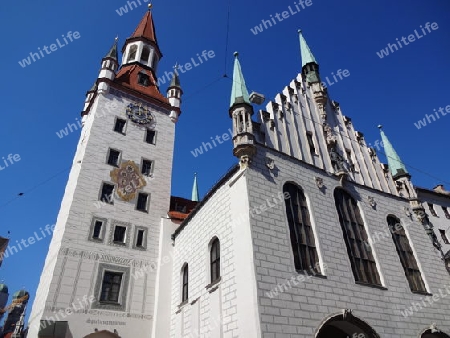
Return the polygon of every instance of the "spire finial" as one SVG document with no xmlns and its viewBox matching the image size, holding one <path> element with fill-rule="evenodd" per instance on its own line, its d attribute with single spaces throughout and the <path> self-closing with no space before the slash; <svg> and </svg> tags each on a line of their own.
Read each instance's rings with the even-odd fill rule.
<svg viewBox="0 0 450 338">
<path fill-rule="evenodd" d="M 378 128 L 381 129 L 384 127 L 382 125 L 378 125 Z"/>
<path fill-rule="evenodd" d="M 236 53 L 235 51 L 233 55 L 237 58 L 239 56 L 239 52 L 236 51 Z"/>
<path fill-rule="evenodd" d="M 152 3 L 149 3 L 148 5 L 148 9 L 150 12 L 153 6 Z"/>
<path fill-rule="evenodd" d="M 194 173 L 194 181 L 192 191 L 192 195 L 191 200 L 197 202 L 199 201 L 199 195 L 197 179 L 197 173 Z"/>
</svg>

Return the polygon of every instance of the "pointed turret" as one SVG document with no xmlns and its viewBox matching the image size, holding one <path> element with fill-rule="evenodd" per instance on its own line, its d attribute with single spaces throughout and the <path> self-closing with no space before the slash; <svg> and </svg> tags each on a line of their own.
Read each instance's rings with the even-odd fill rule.
<svg viewBox="0 0 450 338">
<path fill-rule="evenodd" d="M 171 112 L 170 116 L 173 122 L 176 122 L 181 112 L 180 108 L 181 104 L 181 98 L 183 93 L 180 82 L 179 75 L 177 70 L 179 65 L 174 65 L 174 73 L 169 86 L 167 89 L 167 97 L 169 100 L 170 105 L 174 108 Z"/>
<path fill-rule="evenodd" d="M 197 173 L 195 173 L 194 176 L 194 181 L 192 191 L 192 195 L 191 200 L 197 202 L 199 201 L 199 193 L 197 179 Z"/>
<path fill-rule="evenodd" d="M 255 140 L 253 133 L 253 123 L 251 117 L 254 114 L 253 107 L 250 102 L 248 91 L 245 82 L 240 63 L 238 59 L 238 52 L 234 53 L 235 58 L 231 98 L 230 105 L 229 114 L 233 121 L 233 141 L 234 147 L 233 152 L 234 156 L 239 157 L 241 169 L 247 167 L 256 151 Z"/>
<path fill-rule="evenodd" d="M 381 125 L 377 126 L 380 130 L 382 140 L 390 171 L 395 181 L 398 178 L 405 176 L 410 176 L 404 164 L 395 150 L 387 137 L 382 129 Z"/>
<path fill-rule="evenodd" d="M 98 77 L 98 90 L 99 94 L 104 94 L 108 93 L 110 88 L 109 81 L 113 81 L 115 79 L 117 70 L 119 65 L 118 60 L 118 54 L 117 49 L 118 37 L 116 37 L 114 42 L 112 46 L 108 52 L 102 60 L 102 67 L 100 73 Z M 93 92 L 93 88 L 95 88 L 95 83 L 92 89 L 88 92 L 86 101 L 90 101 L 91 97 L 90 93 Z"/>
<path fill-rule="evenodd" d="M 319 66 L 315 58 L 304 37 L 302 33 L 302 30 L 298 30 L 300 42 L 300 47 L 302 66 L 302 73 L 305 77 L 307 82 L 311 83 L 320 82 L 319 70 Z"/>
<path fill-rule="evenodd" d="M 230 107 L 233 107 L 234 104 L 240 104 L 245 103 L 250 105 L 249 94 L 245 82 L 238 56 L 239 55 L 236 51 L 234 54 L 235 58 L 233 76 L 232 92 L 231 94 Z"/>
</svg>

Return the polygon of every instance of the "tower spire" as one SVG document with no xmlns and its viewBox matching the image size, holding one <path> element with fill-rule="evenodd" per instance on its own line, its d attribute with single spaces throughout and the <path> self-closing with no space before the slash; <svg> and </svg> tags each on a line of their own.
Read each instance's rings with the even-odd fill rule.
<svg viewBox="0 0 450 338">
<path fill-rule="evenodd" d="M 250 104 L 249 94 L 246 86 L 240 63 L 238 58 L 239 54 L 238 51 L 234 53 L 235 58 L 233 76 L 233 81 L 230 105 L 231 108 L 234 104 L 245 103 Z"/>
<path fill-rule="evenodd" d="M 194 181 L 192 191 L 192 195 L 191 200 L 194 201 L 198 202 L 199 200 L 199 195 L 197 179 L 197 173 L 194 173 Z"/>
<path fill-rule="evenodd" d="M 396 179 L 402 176 L 410 176 L 404 164 L 401 160 L 399 156 L 392 145 L 382 129 L 381 125 L 377 126 L 380 130 L 382 141 L 384 146 L 385 152 L 388 162 L 389 168 L 394 179 Z"/>
<path fill-rule="evenodd" d="M 117 36 L 112 46 L 109 51 L 106 55 L 105 58 L 112 58 L 118 62 L 118 52 L 117 50 L 118 36 Z"/>
<path fill-rule="evenodd" d="M 317 62 L 302 33 L 302 30 L 298 30 L 299 37 L 300 41 L 300 47 L 302 66 L 302 73 L 306 79 L 307 83 L 315 83 L 320 82 L 319 70 L 319 66 Z"/>
<path fill-rule="evenodd" d="M 318 64 L 314 56 L 305 39 L 302 33 L 302 30 L 298 30 L 300 42 L 300 47 L 302 63 L 302 67 L 303 67 L 309 63 L 314 63 Z"/>
</svg>

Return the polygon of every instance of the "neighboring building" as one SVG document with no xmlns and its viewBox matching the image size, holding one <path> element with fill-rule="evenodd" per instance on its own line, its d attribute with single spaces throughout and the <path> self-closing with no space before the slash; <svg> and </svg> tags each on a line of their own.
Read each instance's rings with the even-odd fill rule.
<svg viewBox="0 0 450 338">
<path fill-rule="evenodd" d="M 12 298 L 12 304 L 5 308 L 8 312 L 8 314 L 3 326 L 3 328 L 0 337 L 3 338 L 26 338 L 25 321 L 26 309 L 28 302 L 29 297 L 29 293 L 24 290 L 15 292 Z"/>
<path fill-rule="evenodd" d="M 123 338 L 145 337 L 156 338 L 295 338 L 299 337 L 340 338 L 448 337 L 450 297 L 446 298 L 449 275 L 443 262 L 444 252 L 422 204 L 425 192 L 414 189 L 410 176 L 385 134 L 381 132 L 390 166 L 381 164 L 375 151 L 367 147 L 363 134 L 355 129 L 351 119 L 343 114 L 339 104 L 331 99 L 320 79 L 319 66 L 301 33 L 302 72 L 254 118 L 253 102 L 261 102 L 262 96 L 256 93 L 249 95 L 236 53 L 229 115 L 233 126 L 233 152 L 240 162 L 222 177 L 203 199 L 199 199 L 196 177 L 191 200 L 170 196 L 175 123 L 179 118 L 182 92 L 178 75 L 174 75 L 165 99 L 156 85 L 156 69 L 161 56 L 150 11 L 124 45 L 120 70 L 116 42 L 103 60 L 99 78 L 88 93 L 83 113 L 83 129 L 31 314 L 28 337 Z"/>
<path fill-rule="evenodd" d="M 0 236 L 0 268 L 1 266 L 4 258 L 5 252 L 7 249 L 9 243 L 9 239 Z"/>
</svg>

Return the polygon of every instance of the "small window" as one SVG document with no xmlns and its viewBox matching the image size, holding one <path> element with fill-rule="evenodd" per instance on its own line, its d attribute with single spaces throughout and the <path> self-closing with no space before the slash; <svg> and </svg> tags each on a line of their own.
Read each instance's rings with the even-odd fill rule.
<svg viewBox="0 0 450 338">
<path fill-rule="evenodd" d="M 185 264 L 182 270 L 182 302 L 186 302 L 188 299 L 188 280 L 189 276 L 188 271 L 188 264 Z"/>
<path fill-rule="evenodd" d="M 126 234 L 127 228 L 124 226 L 115 225 L 114 232 L 113 242 L 118 243 L 125 244 L 126 240 Z"/>
<path fill-rule="evenodd" d="M 110 165 L 118 167 L 119 164 L 120 152 L 116 150 L 110 148 L 108 156 L 108 161 L 106 162 Z"/>
<path fill-rule="evenodd" d="M 441 230 L 441 228 L 439 231 L 442 239 L 445 244 L 450 244 L 450 243 L 446 235 L 446 234 L 445 230 Z"/>
<path fill-rule="evenodd" d="M 147 212 L 148 210 L 148 199 L 149 195 L 144 193 L 139 193 L 137 201 L 137 205 L 136 208 L 137 210 Z"/>
<path fill-rule="evenodd" d="M 442 209 L 444 213 L 446 218 L 449 219 L 450 219 L 450 215 L 448 211 L 447 207 L 442 207 Z"/>
<path fill-rule="evenodd" d="M 150 48 L 148 46 L 144 46 L 141 54 L 141 61 L 146 62 L 148 62 L 150 54 Z"/>
<path fill-rule="evenodd" d="M 122 119 L 118 118 L 117 118 L 115 123 L 114 130 L 116 132 L 123 134 L 125 134 L 125 129 L 126 121 Z"/>
<path fill-rule="evenodd" d="M 97 239 L 97 240 L 101 239 L 101 234 L 103 225 L 103 221 L 97 220 L 96 220 L 94 224 L 94 227 L 92 237 L 93 239 Z"/>
<path fill-rule="evenodd" d="M 143 86 L 149 86 L 150 80 L 149 76 L 146 73 L 142 71 L 138 74 L 138 84 L 139 84 Z"/>
<path fill-rule="evenodd" d="M 145 230 L 141 230 L 140 228 L 137 233 L 136 243 L 136 247 L 144 247 L 144 238 Z"/>
<path fill-rule="evenodd" d="M 155 144 L 156 138 L 156 131 L 148 129 L 147 129 L 146 133 L 146 137 L 145 139 L 146 143 L 151 144 Z"/>
<path fill-rule="evenodd" d="M 122 279 L 122 273 L 113 272 L 109 271 L 105 271 L 103 278 L 102 285 L 100 300 L 104 302 L 111 302 L 118 303 Z"/>
<path fill-rule="evenodd" d="M 429 203 L 428 202 L 428 207 L 430 212 L 434 217 L 438 217 L 436 211 L 435 212 L 433 204 Z"/>
<path fill-rule="evenodd" d="M 134 45 L 130 47 L 129 54 L 127 61 L 127 62 L 134 61 L 136 57 L 137 50 L 137 46 L 135 45 Z"/>
<path fill-rule="evenodd" d="M 110 204 L 114 204 L 113 201 L 113 199 L 114 185 L 107 183 L 103 183 L 102 188 L 101 197 L 100 195 L 100 200 L 106 203 Z"/>
<path fill-rule="evenodd" d="M 141 173 L 145 176 L 150 177 L 152 172 L 152 161 L 148 160 L 143 160 L 142 164 Z"/>
<path fill-rule="evenodd" d="M 316 150 L 313 139 L 313 135 L 312 132 L 308 132 L 306 133 L 309 146 L 310 150 L 310 151 L 312 154 L 316 154 Z"/>
<path fill-rule="evenodd" d="M 215 238 L 211 245 L 210 258 L 210 267 L 211 279 L 211 283 L 213 283 L 219 280 L 220 276 L 220 244 L 219 239 Z"/>
</svg>

